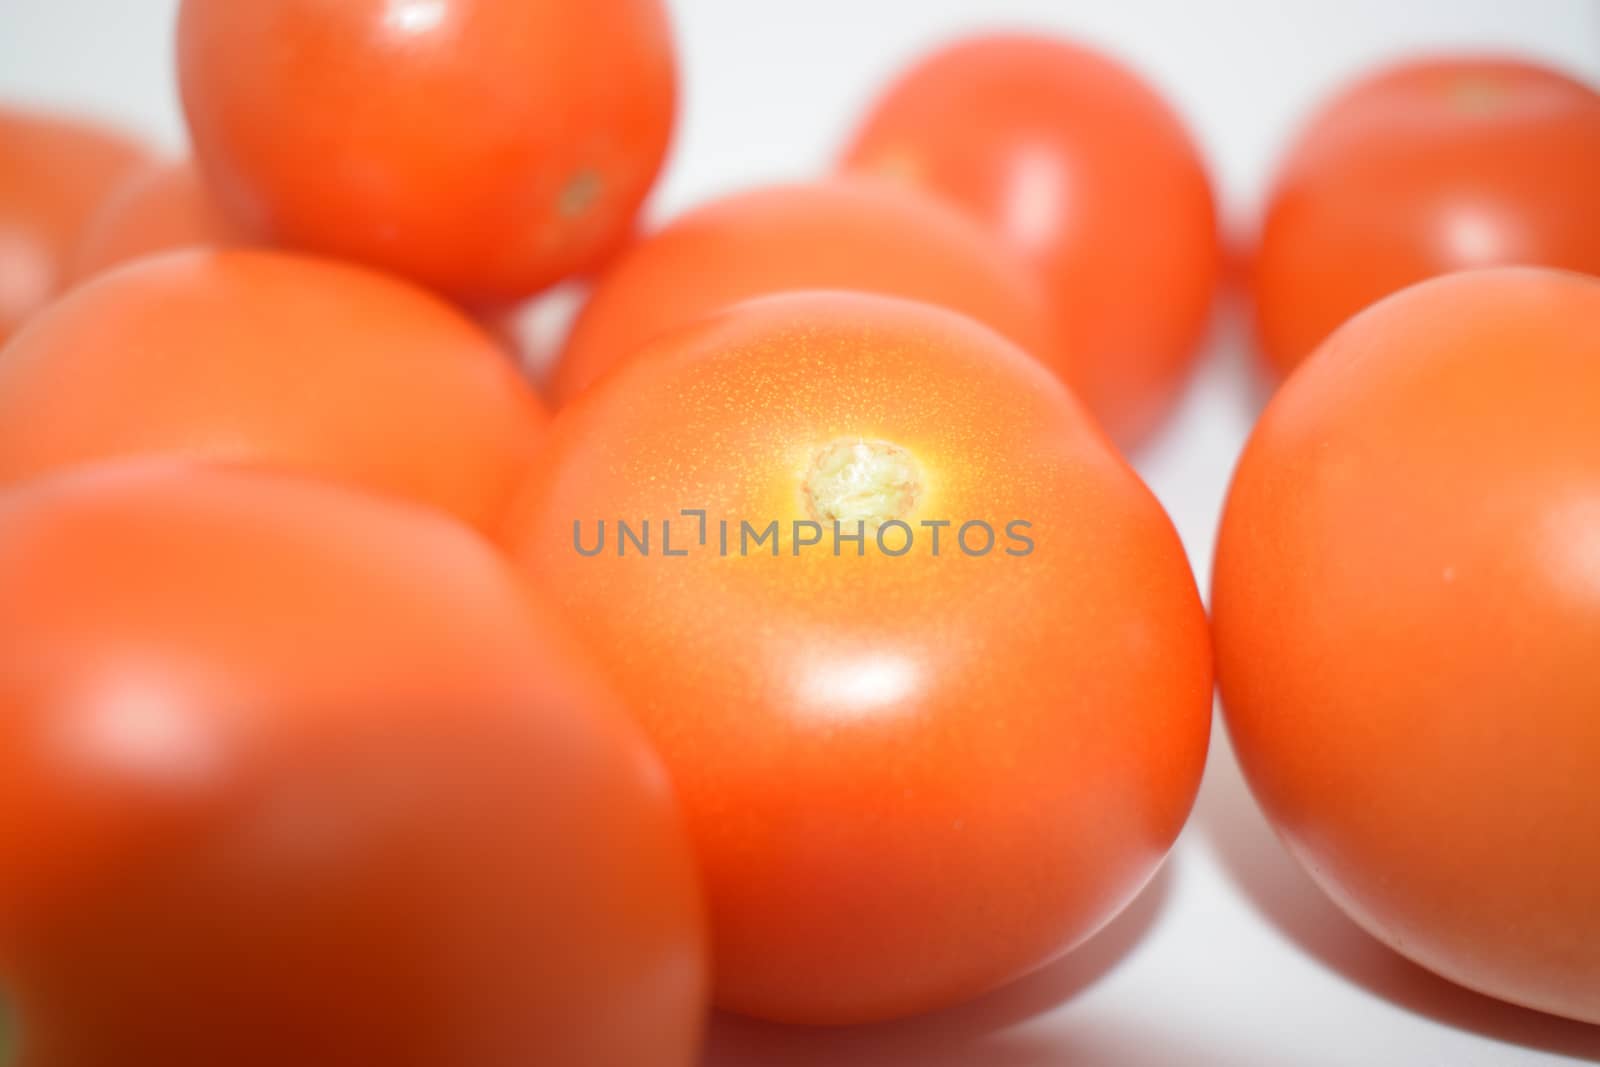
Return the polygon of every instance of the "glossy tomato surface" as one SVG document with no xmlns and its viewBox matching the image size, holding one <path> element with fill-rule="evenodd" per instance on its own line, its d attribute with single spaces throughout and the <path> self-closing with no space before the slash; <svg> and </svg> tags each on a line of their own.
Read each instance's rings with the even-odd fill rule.
<svg viewBox="0 0 1600 1067">
<path fill-rule="evenodd" d="M 968 318 L 926 305 L 876 296 L 811 293 L 753 300 L 664 337 L 560 413 L 518 509 L 512 546 L 535 586 L 551 595 L 621 688 L 667 761 L 688 810 L 711 903 L 718 1001 L 724 1008 L 780 1021 L 837 1024 L 904 1016 L 972 996 L 1032 969 L 1088 937 L 1131 899 L 1156 868 L 1188 816 L 1206 754 L 1212 672 L 1206 622 L 1182 548 L 1165 514 L 1070 394 L 1027 354 Z M 646 519 L 652 551 L 637 551 Z"/>
<path fill-rule="evenodd" d="M 1600 92 L 1555 71 L 1516 60 L 1462 56 L 1414 61 L 1381 71 L 1338 96 L 1310 123 L 1288 155 L 1269 201 L 1252 270 L 1257 335 L 1266 363 L 1280 375 L 1290 372 L 1341 323 L 1376 300 L 1424 279 L 1454 270 L 1508 264 L 1544 265 L 1600 273 Z"/>
<path fill-rule="evenodd" d="M 1173 110 L 1138 76 L 1106 56 L 1068 42 L 1033 36 L 1005 35 L 967 39 L 930 56 L 902 76 L 873 107 L 846 154 L 845 167 L 885 175 L 945 195 L 1034 262 L 1045 280 L 1070 365 L 1069 379 L 1103 425 L 1122 444 L 1138 443 L 1156 428 L 1177 398 L 1207 327 L 1223 267 L 1213 190 L 1197 147 Z"/>
<path fill-rule="evenodd" d="M 515 300 L 598 264 L 622 242 L 665 157 L 676 108 L 676 70 L 670 27 L 660 0 L 282 0 L 183 0 L 177 46 L 184 103 L 197 156 L 229 214 L 252 231 L 280 243 L 371 263 L 415 278 L 467 300 Z"/>
<path fill-rule="evenodd" d="M 1026 268 L 980 227 L 934 199 L 878 182 L 836 180 L 761 188 L 705 204 L 631 247 L 601 278 L 552 371 L 549 391 L 555 404 L 564 404 L 660 333 L 742 299 L 802 289 L 853 290 L 914 299 L 959 310 L 997 329 L 1057 371 L 1064 369 L 1064 355 L 1055 340 L 1043 289 Z"/>
<path fill-rule="evenodd" d="M 163 468 L 86 472 L 7 493 L 0 509 L 0 911 L 0 962 L 20 1013 L 22 1063 L 37 1067 L 507 1064 L 693 1065 L 706 989 L 701 906 L 690 852 L 666 775 L 634 726 L 483 541 L 441 515 L 275 474 Z"/>
<path fill-rule="evenodd" d="M 469 319 L 423 290 L 363 269 L 310 258 L 255 251 L 182 251 L 137 262 L 93 280 L 42 312 L 0 354 L 0 484 L 115 456 L 172 453 L 284 465 L 426 503 L 486 529 L 499 519 L 545 420 L 542 409 L 504 351 Z"/>
<path fill-rule="evenodd" d="M 1346 324 L 1287 382 L 1266 411 L 1238 468 L 1220 535 L 1213 597 L 1220 683 L 1234 745 L 1256 796 L 1308 872 L 1362 925 L 1399 951 L 1448 978 L 1505 1000 L 1600 1023 L 1600 461 L 1600 279 L 1539 269 L 1498 269 L 1433 280 L 1383 302 Z"/>
<path fill-rule="evenodd" d="M 89 219 L 69 261 L 69 281 L 78 282 L 112 267 L 152 254 L 191 247 L 225 247 L 247 242 L 247 236 L 225 216 L 192 163 L 187 161 L 154 163 L 129 177 L 107 196 L 103 204 Z"/>
<path fill-rule="evenodd" d="M 0 344 L 17 329 L 21 322 L 56 294 L 64 282 L 69 259 L 87 221 L 113 187 L 147 162 L 144 150 L 119 134 L 89 123 L 45 114 L 0 107 Z"/>
</svg>

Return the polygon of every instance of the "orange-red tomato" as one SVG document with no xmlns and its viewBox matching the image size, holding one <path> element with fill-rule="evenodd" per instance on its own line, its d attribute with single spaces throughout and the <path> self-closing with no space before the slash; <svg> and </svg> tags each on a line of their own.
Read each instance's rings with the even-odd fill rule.
<svg viewBox="0 0 1600 1067">
<path fill-rule="evenodd" d="M 1219 677 L 1230 731 L 1255 795 L 1312 876 L 1364 927 L 1416 961 L 1466 986 L 1524 1005 L 1600 1024 L 1600 589 L 1600 280 L 1555 271 L 1509 268 L 1451 275 L 1404 291 L 1348 322 L 1284 385 L 1258 425 L 1236 475 L 1220 534 L 1213 599 Z"/>
<path fill-rule="evenodd" d="M 14 331 L 24 319 L 54 296 L 61 287 L 71 253 L 85 223 L 111 189 L 146 162 L 145 152 L 129 140 L 95 125 L 0 107 L 0 344 Z"/>
<path fill-rule="evenodd" d="M 1212 673 L 1206 622 L 1182 548 L 1165 514 L 1067 390 L 1018 348 L 968 318 L 927 305 L 865 294 L 801 293 L 741 304 L 660 339 L 559 414 L 515 514 L 514 556 L 599 657 L 663 753 L 688 811 L 711 901 L 717 998 L 725 1008 L 787 1022 L 848 1023 L 910 1014 L 964 998 L 1014 978 L 1083 940 L 1127 903 L 1158 865 L 1188 815 L 1206 754 Z M 647 521 L 652 552 L 637 551 Z"/>
<path fill-rule="evenodd" d="M 69 279 L 79 282 L 114 266 L 155 253 L 195 246 L 222 247 L 245 243 L 246 235 L 226 218 L 190 161 L 154 164 L 133 175 L 114 190 L 88 222 L 69 262 Z"/>
<path fill-rule="evenodd" d="M 1261 352 L 1274 372 L 1286 375 L 1341 323 L 1373 302 L 1413 283 L 1453 270 L 1504 264 L 1537 264 L 1600 273 L 1600 93 L 1562 74 L 1524 62 L 1483 57 L 1454 57 L 1415 61 L 1382 71 L 1335 98 L 1308 126 L 1286 159 L 1269 201 L 1252 270 L 1256 325 Z"/>
<path fill-rule="evenodd" d="M 140 261 L 92 280 L 38 315 L 0 354 L 0 485 L 57 468 L 130 454 L 177 453 L 284 465 L 430 504 L 487 530 L 500 519 L 546 417 L 503 349 L 468 319 L 425 291 L 358 267 L 276 253 L 238 250 L 177 252 Z"/>
<path fill-rule="evenodd" d="M 692 1065 L 706 997 L 702 910 L 693 861 L 666 775 L 638 732 L 483 541 L 441 515 L 279 475 L 166 467 L 94 470 L 8 492 L 0 502 L 0 955 L 20 1016 L 22 1062 L 39 1067 L 523 1064 Z"/>
<path fill-rule="evenodd" d="M 676 106 L 676 70 L 670 28 L 661 0 L 429 0 L 183 0 L 179 26 L 179 72 L 195 152 L 226 211 L 250 230 L 279 243 L 372 263 L 474 301 L 515 300 L 602 262 L 623 242 L 666 154 Z"/>
<path fill-rule="evenodd" d="M 802 289 L 855 290 L 920 300 L 961 311 L 993 327 L 1059 372 L 1064 364 L 1041 286 L 1025 267 L 977 225 L 937 201 L 874 181 L 837 181 L 769 187 L 734 195 L 694 210 L 625 252 L 600 280 L 553 369 L 548 392 L 558 407 L 589 387 L 598 377 L 664 331 L 746 298 Z"/>
<path fill-rule="evenodd" d="M 1176 115 L 1145 82 L 1107 57 L 1067 42 L 1032 36 L 988 36 L 963 41 L 926 59 L 900 78 L 875 105 L 845 156 L 846 168 L 892 176 L 951 198 L 1028 257 L 1043 274 L 1071 366 L 1068 378 L 1115 439 L 1133 444 L 1150 434 L 1177 399 L 1208 324 L 1223 265 L 1213 191 L 1199 151 Z"/>
</svg>

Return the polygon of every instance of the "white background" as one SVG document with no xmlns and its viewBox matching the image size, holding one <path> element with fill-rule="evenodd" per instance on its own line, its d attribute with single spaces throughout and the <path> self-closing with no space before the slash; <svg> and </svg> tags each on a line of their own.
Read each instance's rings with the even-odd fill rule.
<svg viewBox="0 0 1600 1067">
<path fill-rule="evenodd" d="M 1083 949 L 1031 979 L 965 1007 L 911 1023 L 850 1032 L 808 1033 L 719 1019 L 712 1032 L 706 1067 L 1145 1065 L 1437 1065 L 1445 1067 L 1600 1060 L 1600 1030 L 1506 1006 L 1453 987 L 1398 958 L 1357 930 L 1317 893 L 1281 850 L 1251 803 L 1221 731 L 1193 821 L 1161 875 L 1121 919 Z M 673 161 L 651 211 L 660 218 L 716 193 L 770 179 L 804 176 L 824 169 L 872 93 L 898 68 L 930 46 L 967 29 L 1048 27 L 1109 48 L 1152 78 L 1191 122 L 1218 175 L 1231 228 L 1245 236 L 1275 158 L 1309 107 L 1348 77 L 1381 60 L 1422 48 L 1490 48 L 1539 55 L 1600 85 L 1600 0 L 793 0 L 674 0 L 686 79 L 685 109 Z M 178 151 L 183 138 L 170 69 L 173 0 L 0 0 L 0 98 L 54 104 L 116 118 Z M 1259 401 L 1234 313 L 1226 313 L 1188 401 L 1168 432 L 1136 460 L 1172 513 L 1204 587 L 1208 580 L 1214 529 L 1228 475 Z"/>
</svg>

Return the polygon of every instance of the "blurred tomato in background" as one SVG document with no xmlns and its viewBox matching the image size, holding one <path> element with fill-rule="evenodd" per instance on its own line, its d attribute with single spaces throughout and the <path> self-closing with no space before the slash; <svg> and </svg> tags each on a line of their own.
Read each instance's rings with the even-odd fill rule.
<svg viewBox="0 0 1600 1067">
<path fill-rule="evenodd" d="M 329 5 L 319 0 L 183 0 L 179 20 L 178 66 L 193 147 L 226 212 L 247 230 L 278 243 L 388 268 L 471 302 L 514 301 L 546 288 L 569 274 L 594 268 L 623 241 L 665 157 L 676 111 L 676 65 L 668 16 L 660 0 L 366 0 Z"/>
<path fill-rule="evenodd" d="M 974 223 L 934 199 L 869 180 L 837 180 L 767 187 L 736 194 L 694 209 L 628 248 L 598 281 L 552 371 L 549 392 L 557 406 L 567 403 L 605 373 L 666 331 L 746 298 L 802 289 L 852 290 L 921 300 L 963 312 L 1001 332 L 1059 374 L 1065 370 L 1042 286 L 1011 253 Z"/>
<path fill-rule="evenodd" d="M 154 253 L 192 247 L 220 247 L 244 243 L 248 237 L 224 215 L 205 183 L 190 161 L 154 163 L 128 177 L 111 191 L 88 220 L 69 260 L 69 277 L 74 284 L 112 267 Z"/>
<path fill-rule="evenodd" d="M 0 106 L 0 344 L 17 328 L 23 320 L 54 296 L 65 283 L 71 257 L 86 224 L 110 190 L 148 161 L 144 147 L 102 125 L 45 113 Z"/>
<path fill-rule="evenodd" d="M 969 212 L 1036 266 L 1048 290 L 1070 382 L 1111 435 L 1122 444 L 1136 444 L 1152 433 L 1175 404 L 1211 319 L 1223 264 L 1215 198 L 1200 152 L 1172 109 L 1134 73 L 1110 58 L 1062 39 L 1016 35 L 967 39 L 926 58 L 900 77 L 873 107 L 846 153 L 845 167 L 891 177 L 942 195 Z"/>
<path fill-rule="evenodd" d="M 1406 286 L 1448 271 L 1505 264 L 1543 265 L 1600 274 L 1600 91 L 1556 70 L 1510 58 L 1461 55 L 1407 61 L 1368 76 L 1327 104 L 1305 129 L 1284 163 L 1268 203 L 1251 271 L 1257 337 L 1266 362 L 1279 377 L 1290 372 L 1341 323 L 1370 304 Z"/>
<path fill-rule="evenodd" d="M 0 485 L 116 457 L 161 454 L 281 465 L 431 505 L 486 530 L 497 524 L 545 423 L 544 411 L 503 350 L 472 321 L 436 297 L 405 282 L 349 265 L 273 252 L 190 250 L 145 259 L 99 277 L 42 311 L 0 354 Z"/>
</svg>

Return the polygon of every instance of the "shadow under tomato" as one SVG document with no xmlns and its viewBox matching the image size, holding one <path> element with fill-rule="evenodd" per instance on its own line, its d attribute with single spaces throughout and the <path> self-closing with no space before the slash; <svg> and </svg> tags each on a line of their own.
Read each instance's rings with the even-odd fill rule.
<svg viewBox="0 0 1600 1067">
<path fill-rule="evenodd" d="M 1453 984 L 1401 956 L 1365 932 L 1328 899 L 1283 847 L 1252 798 L 1220 722 L 1212 748 L 1207 787 L 1196 809 L 1193 825 L 1212 848 L 1228 877 L 1268 922 L 1313 960 L 1369 992 L 1404 1009 L 1443 1024 L 1497 1041 L 1566 1056 L 1600 1061 L 1600 1028 L 1505 1003 Z"/>
<path fill-rule="evenodd" d="M 710 1027 L 703 1067 L 929 1067 L 1038 1067 L 1070 1061 L 1070 1045 L 1065 1051 L 1060 1041 L 1012 1030 L 1020 1024 L 1062 1005 L 1110 973 L 1148 933 L 1166 905 L 1172 888 L 1171 857 L 1142 893 L 1113 921 L 1081 947 L 1035 973 L 965 1004 L 910 1020 L 847 1028 L 816 1028 L 785 1026 L 719 1014 Z"/>
</svg>

